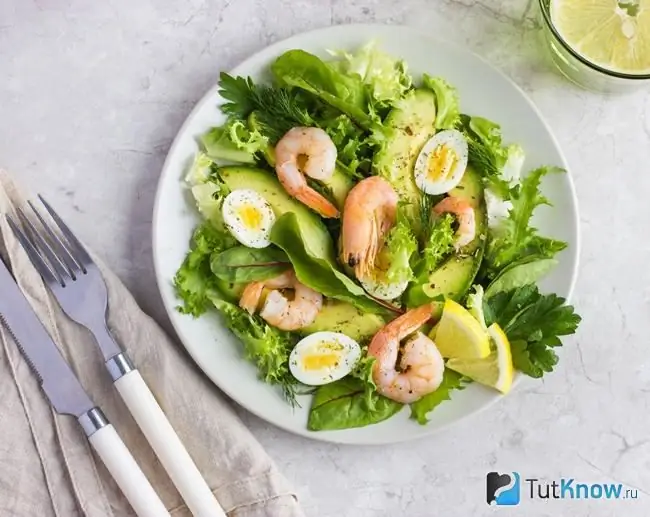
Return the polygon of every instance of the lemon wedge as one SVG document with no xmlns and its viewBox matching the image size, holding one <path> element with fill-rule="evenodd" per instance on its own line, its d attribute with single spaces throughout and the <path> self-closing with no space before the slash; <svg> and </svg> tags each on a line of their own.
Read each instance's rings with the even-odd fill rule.
<svg viewBox="0 0 650 517">
<path fill-rule="evenodd" d="M 496 389 L 505 394 L 511 390 L 514 372 L 510 344 L 505 334 L 498 324 L 494 323 L 487 330 L 491 340 L 492 349 L 488 357 L 481 359 L 449 359 L 446 364 L 447 367 L 479 383 Z"/>
<path fill-rule="evenodd" d="M 446 358 L 470 359 L 485 358 L 490 354 L 489 335 L 469 311 L 453 300 L 446 300 L 441 319 L 435 330 L 435 342 L 441 354 Z"/>
<path fill-rule="evenodd" d="M 569 46 L 590 62 L 613 71 L 632 74 L 643 74 L 650 73 L 650 0 L 551 0 L 551 21 Z"/>
</svg>

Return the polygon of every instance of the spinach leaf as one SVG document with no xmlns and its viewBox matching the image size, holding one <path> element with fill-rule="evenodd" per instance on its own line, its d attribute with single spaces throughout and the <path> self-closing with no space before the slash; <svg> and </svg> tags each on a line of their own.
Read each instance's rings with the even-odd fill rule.
<svg viewBox="0 0 650 517">
<path fill-rule="evenodd" d="M 233 283 L 244 283 L 269 279 L 279 275 L 292 265 L 283 251 L 277 248 L 270 247 L 262 249 L 254 249 L 243 246 L 237 246 L 221 252 L 214 253 L 211 258 L 211 269 L 213 274 L 220 279 Z"/>
<path fill-rule="evenodd" d="M 358 379 L 351 377 L 346 377 L 338 381 L 319 387 L 313 398 L 308 421 L 308 429 L 313 431 L 326 430 L 335 430 L 361 427 L 381 422 L 389 418 L 401 410 L 403 405 L 375 393 L 373 397 L 372 409 L 367 406 L 365 395 L 366 389 L 364 383 Z"/>
<path fill-rule="evenodd" d="M 364 128 L 369 129 L 373 126 L 373 118 L 368 114 L 369 98 L 369 90 L 358 75 L 346 75 L 339 72 L 316 56 L 302 50 L 289 50 L 277 58 L 271 67 L 274 76 L 279 85 L 299 88 L 310 93 L 349 116 Z"/>
<path fill-rule="evenodd" d="M 319 255 L 306 248 L 305 243 L 298 220 L 295 214 L 291 212 L 286 212 L 274 223 L 270 238 L 271 242 L 283 250 L 290 259 L 297 277 L 300 282 L 325 296 L 348 302 L 363 311 L 382 314 L 386 314 L 386 309 L 368 297 L 363 289 L 342 272 L 336 265 L 332 257 Z"/>
<path fill-rule="evenodd" d="M 445 368 L 443 379 L 437 390 L 423 397 L 410 405 L 411 413 L 411 418 L 417 420 L 419 424 L 424 425 L 429 421 L 427 415 L 443 402 L 451 399 L 450 395 L 451 391 L 456 390 L 464 389 L 464 377 L 460 374 L 452 370 Z"/>
</svg>

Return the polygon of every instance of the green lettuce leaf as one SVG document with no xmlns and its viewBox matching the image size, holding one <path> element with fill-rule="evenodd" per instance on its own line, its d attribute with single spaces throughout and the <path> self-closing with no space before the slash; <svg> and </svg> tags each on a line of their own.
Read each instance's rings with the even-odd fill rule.
<svg viewBox="0 0 650 517">
<path fill-rule="evenodd" d="M 232 138 L 232 133 L 237 134 L 232 128 L 237 126 L 229 125 L 212 128 L 200 137 L 200 142 L 207 156 L 213 160 L 231 162 L 252 164 L 256 162 L 254 154 L 258 149 L 251 144 L 247 146 L 245 141 L 241 142 L 241 148 Z M 240 124 L 244 124 L 238 121 Z"/>
<path fill-rule="evenodd" d="M 227 326 L 240 341 L 243 345 L 246 358 L 257 366 L 260 378 L 267 383 L 280 386 L 284 393 L 285 397 L 292 405 L 296 405 L 296 392 L 297 382 L 290 372 L 289 367 L 289 356 L 298 339 L 295 335 L 278 329 L 269 325 L 258 316 L 250 314 L 236 305 L 219 299 L 213 299 L 214 304 L 223 317 Z"/>
<path fill-rule="evenodd" d="M 394 415 L 402 409 L 403 405 L 373 392 L 372 410 L 367 404 L 366 385 L 360 380 L 353 377 L 346 377 L 338 381 L 319 387 L 314 394 L 308 420 L 308 429 L 313 431 L 346 429 L 366 426 L 378 423 L 387 419 Z"/>
<path fill-rule="evenodd" d="M 208 156 L 202 152 L 198 152 L 186 176 L 185 181 L 189 186 L 199 211 L 205 220 L 209 220 L 219 229 L 223 230 L 223 223 L 221 211 L 222 203 L 223 199 L 227 196 L 230 191 L 226 185 L 220 179 L 218 173 L 218 165 Z"/>
<path fill-rule="evenodd" d="M 456 127 L 460 123 L 459 96 L 457 90 L 442 78 L 434 77 L 424 74 L 423 77 L 423 85 L 434 92 L 436 99 L 436 117 L 435 126 L 437 130 L 451 129 Z"/>
<path fill-rule="evenodd" d="M 260 249 L 249 248 L 244 246 L 236 246 L 223 251 L 213 253 L 211 257 L 211 270 L 216 277 L 230 283 L 247 283 L 269 279 L 279 275 L 292 266 L 285 253 L 277 248 L 271 247 Z"/>
<path fill-rule="evenodd" d="M 513 263 L 503 269 L 497 276 L 488 286 L 486 291 L 486 295 L 490 296 L 502 291 L 507 291 L 530 284 L 535 284 L 556 266 L 558 261 L 551 258 L 541 258 L 535 255 L 533 255 Z"/>
<path fill-rule="evenodd" d="M 375 145 L 375 140 L 351 120 L 350 116 L 338 112 L 325 114 L 318 121 L 318 125 L 327 132 L 337 148 L 337 160 L 340 168 L 350 176 L 360 178 L 370 174 Z"/>
<path fill-rule="evenodd" d="M 369 94 L 368 89 L 359 76 L 342 74 L 333 67 L 314 55 L 302 50 L 289 50 L 277 58 L 271 67 L 272 72 L 279 85 L 302 89 L 318 98 L 349 116 L 364 128 L 371 129 L 375 121 L 369 112 Z"/>
<path fill-rule="evenodd" d="M 305 241 L 297 218 L 294 213 L 289 212 L 282 215 L 274 224 L 270 238 L 271 242 L 283 250 L 290 259 L 297 277 L 300 282 L 325 296 L 350 303 L 360 310 L 381 314 L 385 314 L 387 310 L 365 295 L 365 291 L 338 268 L 333 255 L 316 255 L 313 250 L 308 250 L 305 246 Z"/>
<path fill-rule="evenodd" d="M 358 363 L 351 373 L 350 375 L 360 381 L 364 387 L 364 395 L 366 407 L 370 411 L 375 411 L 375 404 L 378 398 L 376 392 L 377 388 L 373 378 L 373 369 L 376 358 L 367 354 L 367 348 L 362 350 L 362 356 Z"/>
<path fill-rule="evenodd" d="M 210 258 L 213 253 L 225 250 L 235 245 L 237 241 L 228 233 L 218 229 L 210 222 L 206 221 L 195 229 L 191 242 L 189 251 L 174 278 L 174 284 L 176 292 L 182 303 L 178 308 L 180 312 L 198 317 L 210 307 L 213 299 L 222 297 L 217 279 L 213 274 L 210 267 Z"/>
<path fill-rule="evenodd" d="M 402 97 L 412 84 L 412 77 L 408 74 L 406 65 L 403 60 L 397 59 L 378 49 L 376 41 L 370 41 L 355 52 L 339 51 L 332 52 L 333 55 L 339 59 L 335 61 L 329 62 L 334 69 L 340 73 L 346 75 L 354 74 L 360 77 L 363 82 L 369 86 L 372 97 L 379 105 L 387 107 Z"/>
<path fill-rule="evenodd" d="M 438 405 L 447 400 L 451 400 L 451 392 L 454 390 L 459 390 L 464 388 L 464 377 L 460 374 L 452 370 L 445 368 L 442 382 L 437 390 L 423 397 L 410 405 L 411 413 L 411 418 L 416 420 L 419 424 L 424 425 L 429 421 L 428 416 Z"/>
<path fill-rule="evenodd" d="M 539 187 L 542 179 L 546 174 L 564 172 L 564 170 L 556 167 L 541 167 L 533 171 L 524 178 L 520 184 L 511 189 L 511 207 L 508 218 L 500 223 L 490 234 L 485 261 L 486 274 L 489 279 L 493 279 L 507 266 L 530 256 L 534 255 L 540 258 L 551 258 L 558 252 L 566 247 L 566 243 L 559 241 L 539 236 L 536 229 L 529 224 L 536 208 L 542 205 L 551 205 L 547 198 L 542 195 Z"/>
<path fill-rule="evenodd" d="M 485 292 L 483 288 L 480 284 L 473 285 L 473 290 L 468 294 L 467 299 L 466 306 L 468 310 L 481 325 L 483 329 L 487 330 L 487 328 L 484 311 L 484 302 Z"/>
<path fill-rule="evenodd" d="M 425 235 L 425 241 L 421 261 L 416 267 L 418 278 L 426 282 L 430 273 L 437 269 L 447 256 L 453 251 L 455 238 L 454 219 L 453 215 L 449 214 L 445 214 L 440 217 L 429 217 L 429 223 Z"/>
<path fill-rule="evenodd" d="M 546 372 L 551 372 L 559 359 L 552 349 L 561 345 L 560 336 L 575 334 L 581 319 L 572 306 L 567 304 L 565 299 L 554 294 L 541 295 L 536 285 L 530 284 L 508 291 L 502 291 L 484 299 L 484 309 L 487 325 L 497 322 L 504 331 L 511 344 L 515 368 L 532 377 L 539 378 Z"/>
<path fill-rule="evenodd" d="M 398 208 L 397 216 L 395 225 L 388 231 L 384 245 L 379 253 L 378 262 L 388 264 L 388 267 L 383 275 L 388 283 L 392 284 L 410 281 L 414 276 L 410 264 L 412 255 L 418 251 L 418 244 L 409 223 L 406 215 L 402 209 Z"/>
</svg>

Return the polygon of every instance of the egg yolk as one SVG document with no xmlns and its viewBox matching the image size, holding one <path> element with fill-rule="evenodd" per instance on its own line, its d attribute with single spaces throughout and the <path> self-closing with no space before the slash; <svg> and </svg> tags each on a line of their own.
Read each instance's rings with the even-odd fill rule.
<svg viewBox="0 0 650 517">
<path fill-rule="evenodd" d="M 340 352 L 344 349 L 339 343 L 321 343 L 318 348 L 318 352 L 305 355 L 302 359 L 303 368 L 306 370 L 319 370 L 325 368 L 335 367 L 340 360 Z"/>
<path fill-rule="evenodd" d="M 262 215 L 258 209 L 258 208 L 250 204 L 244 204 L 238 208 L 238 216 L 244 225 L 246 227 L 250 229 L 256 229 L 260 227 L 262 222 Z"/>
<path fill-rule="evenodd" d="M 434 181 L 447 179 L 450 174 L 455 168 L 459 160 L 459 158 L 455 150 L 445 144 L 437 146 L 433 153 L 430 154 L 427 166 L 427 175 L 430 180 Z"/>
</svg>

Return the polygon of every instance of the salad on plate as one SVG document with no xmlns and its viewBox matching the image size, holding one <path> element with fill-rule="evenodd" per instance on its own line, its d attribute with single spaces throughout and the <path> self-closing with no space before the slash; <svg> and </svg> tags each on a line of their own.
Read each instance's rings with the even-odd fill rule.
<svg viewBox="0 0 650 517">
<path fill-rule="evenodd" d="M 574 333 L 581 319 L 564 298 L 541 292 L 537 284 L 557 263 L 557 256 L 568 244 L 540 234 L 530 223 L 538 206 L 552 204 L 540 191 L 544 176 L 566 172 L 552 165 L 524 172 L 525 150 L 517 144 L 503 142 L 499 123 L 462 111 L 458 91 L 442 77 L 410 75 L 406 62 L 382 52 L 374 41 L 352 51 L 330 51 L 327 60 L 297 48 L 283 53 L 271 63 L 269 83 L 222 73 L 219 84 L 225 123 L 200 135 L 200 147 L 184 180 L 201 215 L 186 256 L 174 279 L 180 311 L 197 318 L 215 310 L 241 343 L 242 359 L 254 363 L 261 379 L 284 396 L 288 404 L 310 404 L 307 427 L 314 431 L 361 427 L 384 421 L 408 406 L 413 419 L 424 426 L 431 411 L 471 382 L 507 395 L 517 371 L 537 379 L 555 368 L 561 337 Z"/>
</svg>

